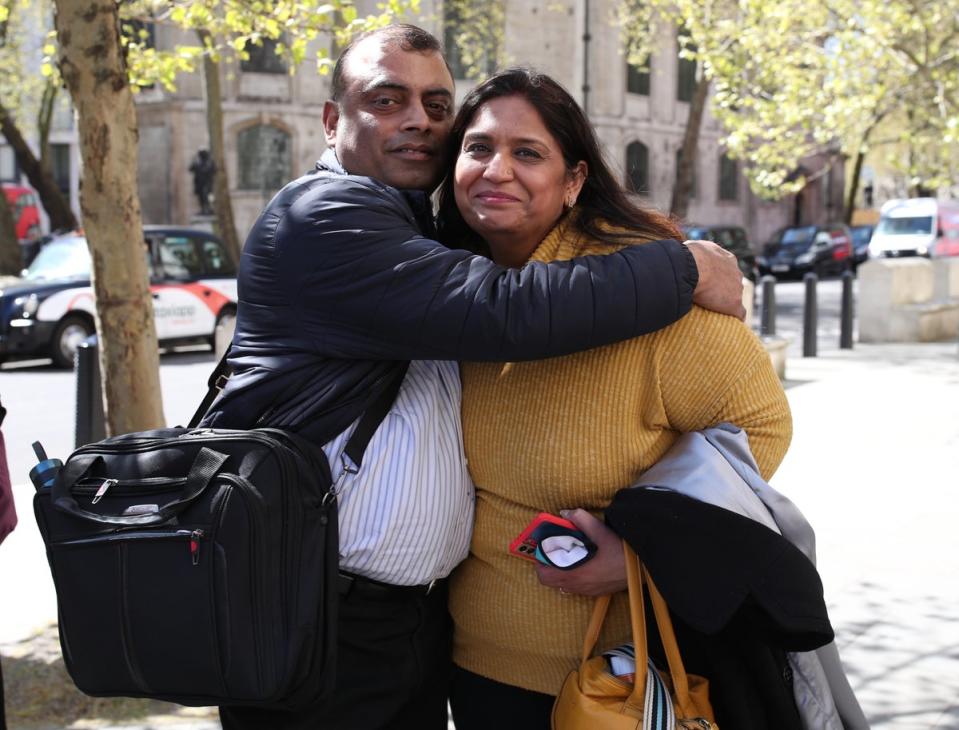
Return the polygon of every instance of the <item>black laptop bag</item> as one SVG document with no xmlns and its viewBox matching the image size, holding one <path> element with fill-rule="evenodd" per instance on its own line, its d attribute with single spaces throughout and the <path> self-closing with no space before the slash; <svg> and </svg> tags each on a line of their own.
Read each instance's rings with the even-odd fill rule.
<svg viewBox="0 0 959 730">
<path fill-rule="evenodd" d="M 235 430 L 174 428 L 124 435 L 81 447 L 68 458 L 51 488 L 37 490 L 34 505 L 57 592 L 61 644 L 67 670 L 79 689 L 90 695 L 147 697 L 189 705 L 242 705 L 294 708 L 319 701 L 330 691 L 335 675 L 336 586 L 338 547 L 336 502 L 328 463 L 322 450 L 291 433 L 274 429 Z M 361 418 L 347 449 L 355 464 L 397 395 L 402 372 Z"/>
</svg>

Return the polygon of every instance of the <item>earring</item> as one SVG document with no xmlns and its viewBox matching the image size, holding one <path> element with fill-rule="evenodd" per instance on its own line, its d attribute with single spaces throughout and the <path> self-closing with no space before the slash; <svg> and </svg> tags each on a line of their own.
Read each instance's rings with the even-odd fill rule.
<svg viewBox="0 0 959 730">
<path fill-rule="evenodd" d="M 575 206 L 576 200 L 576 196 L 572 193 L 568 193 L 564 201 L 564 207 L 570 209 Z"/>
</svg>

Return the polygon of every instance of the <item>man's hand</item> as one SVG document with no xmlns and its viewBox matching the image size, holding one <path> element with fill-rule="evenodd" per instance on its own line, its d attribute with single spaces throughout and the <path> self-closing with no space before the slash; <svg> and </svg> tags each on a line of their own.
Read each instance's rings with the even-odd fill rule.
<svg viewBox="0 0 959 730">
<path fill-rule="evenodd" d="M 575 524 L 597 547 L 597 552 L 593 557 L 581 566 L 570 570 L 562 570 L 549 566 L 537 564 L 536 568 L 539 580 L 545 586 L 558 589 L 565 593 L 571 593 L 590 596 L 600 596 L 625 590 L 627 586 L 624 551 L 621 539 L 611 530 L 588 512 L 581 508 L 567 512 L 563 511 L 561 515 Z"/>
<path fill-rule="evenodd" d="M 699 280 L 693 296 L 694 303 L 700 306 L 720 313 L 732 315 L 744 321 L 746 313 L 742 302 L 743 296 L 742 274 L 738 267 L 736 256 L 713 242 L 702 240 L 693 240 L 685 242 L 695 259 L 699 274 Z"/>
</svg>

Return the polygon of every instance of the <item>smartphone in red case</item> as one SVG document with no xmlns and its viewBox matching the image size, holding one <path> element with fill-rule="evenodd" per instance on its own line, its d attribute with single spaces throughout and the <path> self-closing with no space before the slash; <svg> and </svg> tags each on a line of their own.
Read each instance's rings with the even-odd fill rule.
<svg viewBox="0 0 959 730">
<path fill-rule="evenodd" d="M 542 564 L 564 569 L 571 569 L 592 557 L 596 551 L 596 547 L 576 525 L 570 521 L 548 513 L 539 513 L 522 532 L 509 546 L 510 553 L 518 557 Z M 575 552 L 568 552 L 572 546 Z"/>
</svg>

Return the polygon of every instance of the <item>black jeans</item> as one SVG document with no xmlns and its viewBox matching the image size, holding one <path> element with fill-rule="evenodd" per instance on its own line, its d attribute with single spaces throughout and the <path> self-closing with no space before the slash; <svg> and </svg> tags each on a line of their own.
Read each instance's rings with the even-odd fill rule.
<svg viewBox="0 0 959 730">
<path fill-rule="evenodd" d="M 447 587 L 442 581 L 429 593 L 381 594 L 365 590 L 359 583 L 340 599 L 338 632 L 336 685 L 331 697 L 320 705 L 293 713 L 236 707 L 220 707 L 223 730 L 447 730 L 447 701 L 452 664 L 450 659 L 452 626 L 447 609 Z"/>
<path fill-rule="evenodd" d="M 550 730 L 551 713 L 555 697 L 498 682 L 465 670 L 457 666 L 454 670 L 451 689 L 450 702 L 456 730 Z"/>
</svg>

